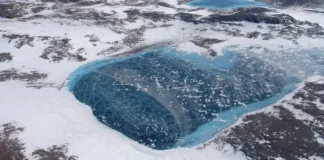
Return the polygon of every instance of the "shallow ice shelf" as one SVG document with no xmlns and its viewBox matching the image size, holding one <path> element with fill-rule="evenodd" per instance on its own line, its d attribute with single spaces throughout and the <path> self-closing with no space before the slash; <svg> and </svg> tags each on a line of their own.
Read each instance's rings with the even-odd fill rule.
<svg viewBox="0 0 324 160">
<path fill-rule="evenodd" d="M 258 1 L 244 0 L 195 0 L 191 2 L 190 1 L 189 5 L 200 7 L 209 8 L 219 9 L 222 10 L 227 9 L 231 9 L 243 7 L 273 7 L 275 6 L 262 2 Z"/>
<path fill-rule="evenodd" d="M 237 118 L 244 114 L 270 105 L 291 91 L 296 80 L 286 75 L 286 73 L 256 58 L 240 55 L 230 51 L 226 51 L 224 56 L 212 59 L 194 54 L 183 53 L 167 48 L 161 48 L 156 50 L 140 53 L 125 57 L 94 62 L 80 68 L 71 75 L 69 85 L 70 89 L 78 100 L 90 106 L 99 121 L 138 142 L 154 149 L 167 149 L 182 146 L 190 146 L 201 143 L 209 139 L 222 129 L 234 123 Z"/>
</svg>

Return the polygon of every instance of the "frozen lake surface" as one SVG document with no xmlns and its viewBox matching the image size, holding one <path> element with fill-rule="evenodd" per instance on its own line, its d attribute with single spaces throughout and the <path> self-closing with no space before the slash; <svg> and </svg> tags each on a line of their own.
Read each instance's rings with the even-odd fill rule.
<svg viewBox="0 0 324 160">
<path fill-rule="evenodd" d="M 302 79 L 287 74 L 286 72 L 258 58 L 229 51 L 225 51 L 224 56 L 213 58 L 181 52 L 167 48 L 160 49 L 139 53 L 128 56 L 99 61 L 88 64 L 75 71 L 70 78 L 69 87 L 79 101 L 88 105 L 92 108 L 94 114 L 100 122 L 122 133 L 126 136 L 138 142 L 154 149 L 168 149 L 180 146 L 192 146 L 204 142 L 213 137 L 216 133 L 232 124 L 243 114 L 263 108 L 274 103 L 293 90 L 295 86 Z"/>
</svg>

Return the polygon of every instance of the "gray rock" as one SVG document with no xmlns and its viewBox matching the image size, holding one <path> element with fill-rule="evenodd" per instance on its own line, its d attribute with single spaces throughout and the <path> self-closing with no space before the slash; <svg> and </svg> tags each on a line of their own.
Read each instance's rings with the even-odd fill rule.
<svg viewBox="0 0 324 160">
<path fill-rule="evenodd" d="M 0 53 L 0 62 L 11 61 L 13 57 L 12 56 L 10 53 Z"/>
<path fill-rule="evenodd" d="M 278 157 L 291 160 L 297 160 L 301 158 L 309 159 L 312 156 L 324 157 L 324 146 L 317 141 L 318 138 L 324 138 L 324 128 L 319 125 L 324 123 L 324 112 L 319 105 L 324 105 L 324 79 L 317 82 L 307 82 L 304 87 L 297 92 L 292 99 L 283 100 L 281 103 L 273 107 L 275 115 L 262 112 L 255 114 L 249 115 L 243 118 L 243 123 L 233 127 L 226 131 L 210 143 L 220 143 L 231 144 L 237 151 L 241 151 L 251 159 L 256 160 L 273 160 Z M 315 119 L 297 119 L 293 113 L 287 108 L 287 104 L 293 108 L 313 117 Z"/>
</svg>

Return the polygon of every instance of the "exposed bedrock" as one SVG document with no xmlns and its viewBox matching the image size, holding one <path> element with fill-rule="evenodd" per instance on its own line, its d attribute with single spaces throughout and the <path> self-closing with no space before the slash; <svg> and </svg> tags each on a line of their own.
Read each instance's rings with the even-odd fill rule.
<svg viewBox="0 0 324 160">
<path fill-rule="evenodd" d="M 26 158 L 31 156 L 26 152 L 26 144 L 20 139 L 18 135 L 25 131 L 25 128 L 16 126 L 16 123 L 12 122 L 0 125 L 0 159 L 3 160 L 77 160 L 78 158 L 77 156 L 71 155 L 73 156 L 68 155 L 68 148 L 67 144 L 59 145 L 54 145 L 49 147 L 45 149 L 41 148 L 39 148 L 35 150 L 31 153 L 32 158 Z"/>
<path fill-rule="evenodd" d="M 26 12 L 25 9 L 27 8 L 27 4 L 21 3 L 11 3 L 9 4 L 0 4 L 0 17 L 7 18 L 12 19 L 10 18 L 15 18 L 23 16 Z"/>
<path fill-rule="evenodd" d="M 235 10 L 237 11 L 230 13 L 225 14 L 223 13 L 214 13 L 208 16 L 204 17 L 203 16 L 186 12 L 179 12 L 176 14 L 168 14 L 161 12 L 152 11 L 142 12 L 136 9 L 127 10 L 123 11 L 128 14 L 128 19 L 135 20 L 139 18 L 152 19 L 155 23 L 160 21 L 165 22 L 176 19 L 196 24 L 204 23 L 227 22 L 240 22 L 245 21 L 253 23 L 259 23 L 276 24 L 289 25 L 293 24 L 302 25 L 304 24 L 315 25 L 315 24 L 305 21 L 299 21 L 295 19 L 289 15 L 285 14 L 267 14 L 266 12 L 273 11 L 266 8 L 254 7 L 256 8 L 245 8 L 247 9 L 240 8 Z"/>
<path fill-rule="evenodd" d="M 250 13 L 248 12 L 243 11 L 228 15 L 222 15 L 214 14 L 202 19 L 203 21 L 207 22 L 211 22 L 230 21 L 245 21 L 255 23 L 260 23 L 275 24 L 279 24 L 288 25 L 296 22 L 296 20 L 292 17 L 288 15 L 284 14 L 278 14 L 270 16 L 271 15 L 261 14 Z"/>
<path fill-rule="evenodd" d="M 83 1 L 81 0 L 40 0 L 43 2 L 55 2 L 68 3 L 73 3 Z"/>
<path fill-rule="evenodd" d="M 5 18 L 11 19 L 16 18 L 22 17 L 27 14 L 32 13 L 38 13 L 46 8 L 43 4 L 33 4 L 17 2 L 13 2 L 9 3 L 0 3 L 0 17 Z"/>
<path fill-rule="evenodd" d="M 305 86 L 293 95 L 292 99 L 284 99 L 280 104 L 273 106 L 273 112 L 269 113 L 263 112 L 247 116 L 243 118 L 243 123 L 233 127 L 226 131 L 212 142 L 219 143 L 219 142 L 231 144 L 235 149 L 244 153 L 251 159 L 260 160 L 273 160 L 276 158 L 280 157 L 291 160 L 297 160 L 301 158 L 309 159 L 313 156 L 324 157 L 324 130 L 323 126 L 324 122 L 324 78 L 321 78 L 316 81 L 306 82 Z"/>
<path fill-rule="evenodd" d="M 10 53 L 0 53 L 0 64 L 2 62 L 11 61 L 13 57 L 12 56 Z"/>
<path fill-rule="evenodd" d="M 264 1 L 268 3 L 272 3 L 279 4 L 279 5 L 288 7 L 289 6 L 296 6 L 313 7 L 319 7 L 324 5 L 324 1 L 322 0 L 258 0 L 260 1 Z"/>
<path fill-rule="evenodd" d="M 10 80 L 18 80 L 30 82 L 34 82 L 39 80 L 47 78 L 48 75 L 44 73 L 40 73 L 36 71 L 26 72 L 22 72 L 16 69 L 12 68 L 11 69 L 3 70 L 0 71 L 0 82 L 2 82 Z"/>
</svg>

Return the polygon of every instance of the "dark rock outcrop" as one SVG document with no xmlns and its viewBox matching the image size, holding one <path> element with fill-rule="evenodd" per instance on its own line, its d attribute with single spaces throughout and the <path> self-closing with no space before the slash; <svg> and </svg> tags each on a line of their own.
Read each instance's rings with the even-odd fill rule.
<svg viewBox="0 0 324 160">
<path fill-rule="evenodd" d="M 33 47 L 34 36 L 33 38 L 32 36 L 25 34 L 27 35 L 13 34 L 5 34 L 1 36 L 4 37 L 2 38 L 8 39 L 8 43 L 12 43 L 10 42 L 15 41 L 15 47 L 18 49 L 20 49 L 22 46 L 27 45 L 31 47 Z"/>
<path fill-rule="evenodd" d="M 144 12 L 143 11 L 142 16 L 145 18 L 153 20 L 154 22 L 161 21 L 168 21 L 172 19 L 173 17 L 172 15 L 166 14 L 159 12 L 152 11 L 150 12 Z"/>
<path fill-rule="evenodd" d="M 25 144 L 16 136 L 19 134 L 23 132 L 24 132 L 25 128 L 19 127 L 17 127 L 15 123 L 11 122 L 12 123 L 7 123 L 0 126 L 0 159 L 3 160 L 76 160 L 79 158 L 76 156 L 72 155 L 68 155 L 68 149 L 67 144 L 61 145 L 54 145 L 45 149 L 39 148 L 32 152 L 32 154 L 33 158 L 31 159 L 27 158 L 27 152 L 26 154 Z"/>
<path fill-rule="evenodd" d="M 76 160 L 79 158 L 76 156 L 71 156 L 67 155 L 68 153 L 68 149 L 66 145 L 54 145 L 50 147 L 49 147 L 46 149 L 38 149 L 32 152 L 32 155 L 35 159 L 40 160 Z"/>
<path fill-rule="evenodd" d="M 233 127 L 226 131 L 212 142 L 231 144 L 237 151 L 241 151 L 251 159 L 256 160 L 273 160 L 279 157 L 291 160 L 297 160 L 301 158 L 309 159 L 313 156 L 324 157 L 324 145 L 319 142 L 324 139 L 324 129 L 322 126 L 324 123 L 324 112 L 323 108 L 324 104 L 324 78 L 317 81 L 307 82 L 303 88 L 293 95 L 292 99 L 285 99 L 280 104 L 273 106 L 273 111 L 276 113 L 270 113 L 262 112 L 250 115 L 243 118 L 243 123 Z"/>
<path fill-rule="evenodd" d="M 76 52 L 72 52 L 69 50 L 73 49 L 73 45 L 70 43 L 70 39 L 65 38 L 63 39 L 58 39 L 50 41 L 50 45 L 46 48 L 44 49 L 43 53 L 40 57 L 44 59 L 49 60 L 54 62 L 58 62 L 64 59 L 65 58 L 69 59 L 68 60 L 80 62 L 80 61 L 84 61 L 87 59 L 80 55 L 80 54 L 84 53 L 84 49 L 83 48 L 79 48 Z"/>
<path fill-rule="evenodd" d="M 43 79 L 47 77 L 48 75 L 44 73 L 40 73 L 36 71 L 26 72 L 22 72 L 16 69 L 12 69 L 14 68 L 0 71 L 0 82 L 2 82 L 10 80 L 18 80 L 30 82 L 35 82 L 35 81 Z"/>
<path fill-rule="evenodd" d="M 200 20 L 196 20 L 200 17 L 202 16 L 188 13 L 178 12 L 180 13 L 176 14 L 176 18 L 177 17 L 181 20 L 183 21 L 192 23 L 197 24 L 201 23 L 201 22 Z"/>
<path fill-rule="evenodd" d="M 14 126 L 16 125 L 12 123 L 6 123 L 8 124 L 4 124 L 1 126 L 0 135 L 0 159 L 3 160 L 27 160 L 25 153 L 25 150 L 24 143 L 23 143 L 16 137 L 14 135 L 18 134 L 24 131 L 24 128 Z"/>
<path fill-rule="evenodd" d="M 21 17 L 26 13 L 25 9 L 26 9 L 28 5 L 23 3 L 10 3 L 4 4 L 6 3 L 1 3 L 0 6 L 0 17 L 7 18 L 9 19 Z"/>
<path fill-rule="evenodd" d="M 0 3 L 0 17 L 5 18 L 6 18 L 10 19 L 23 17 L 25 15 L 29 13 L 38 13 L 42 11 L 46 8 L 43 4 L 33 4 L 16 2 L 14 3 Z"/>
<path fill-rule="evenodd" d="M 205 48 L 209 48 L 210 46 L 214 44 L 223 42 L 225 40 L 221 40 L 214 38 L 208 38 L 198 37 L 194 37 L 194 38 L 191 42 L 198 46 Z"/>
<path fill-rule="evenodd" d="M 289 6 L 297 6 L 314 7 L 320 7 L 324 5 L 324 1 L 322 0 L 266 0 L 267 4 L 268 3 L 273 3 L 278 4 L 282 6 L 288 7 Z M 261 1 L 265 1 L 265 0 L 261 0 Z"/>
<path fill-rule="evenodd" d="M 158 2 L 157 5 L 169 8 L 174 8 L 176 7 L 172 5 L 164 2 Z"/>
<path fill-rule="evenodd" d="M 43 2 L 54 2 L 67 3 L 73 3 L 80 2 L 83 0 L 40 0 Z"/>
<path fill-rule="evenodd" d="M 0 62 L 11 61 L 13 57 L 12 56 L 10 53 L 0 53 Z"/>
<path fill-rule="evenodd" d="M 278 24 L 289 25 L 296 22 L 296 20 L 292 17 L 288 15 L 284 14 L 278 14 L 270 16 L 271 15 L 262 14 L 258 14 L 247 12 L 238 12 L 231 14 L 227 15 L 213 14 L 202 19 L 206 22 L 222 22 L 241 21 L 245 21 L 253 23 L 261 23 L 274 24 Z"/>
</svg>

